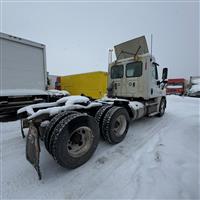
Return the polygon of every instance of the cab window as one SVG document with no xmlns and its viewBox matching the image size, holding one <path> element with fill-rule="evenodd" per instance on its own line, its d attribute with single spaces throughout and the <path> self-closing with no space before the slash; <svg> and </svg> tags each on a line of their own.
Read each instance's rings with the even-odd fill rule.
<svg viewBox="0 0 200 200">
<path fill-rule="evenodd" d="M 152 64 L 152 78 L 158 80 L 158 75 L 157 66 L 154 64 Z"/>
<path fill-rule="evenodd" d="M 112 67 L 111 70 L 111 78 L 113 79 L 122 78 L 124 73 L 124 69 L 123 65 L 116 65 Z"/>
<path fill-rule="evenodd" d="M 126 77 L 140 77 L 142 74 L 142 62 L 131 62 L 133 63 L 128 63 L 126 66 Z"/>
</svg>

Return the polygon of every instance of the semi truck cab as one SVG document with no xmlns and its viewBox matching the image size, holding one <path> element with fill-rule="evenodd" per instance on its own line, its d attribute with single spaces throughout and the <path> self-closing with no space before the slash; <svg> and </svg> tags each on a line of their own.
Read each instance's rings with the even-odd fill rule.
<svg viewBox="0 0 200 200">
<path fill-rule="evenodd" d="M 158 69 L 159 64 L 156 63 L 155 57 L 151 55 L 148 51 L 146 40 L 144 36 L 131 40 L 116 46 L 115 45 L 116 60 L 110 63 L 108 69 L 108 97 L 115 97 L 131 99 L 142 99 L 146 100 L 157 97 L 163 96 L 166 94 L 164 89 L 162 86 L 161 82 L 158 77 Z M 162 74 L 165 76 L 167 70 L 166 67 Z"/>
</svg>

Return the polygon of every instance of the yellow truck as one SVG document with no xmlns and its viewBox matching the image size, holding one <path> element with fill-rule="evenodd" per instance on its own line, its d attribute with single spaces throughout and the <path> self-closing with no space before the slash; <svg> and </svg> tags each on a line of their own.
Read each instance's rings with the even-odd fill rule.
<svg viewBox="0 0 200 200">
<path fill-rule="evenodd" d="M 92 72 L 79 74 L 64 76 L 63 76 L 60 78 L 61 90 L 66 90 L 72 95 L 83 95 L 91 97 L 94 99 L 98 99 L 103 97 L 106 93 L 107 87 L 107 72 L 99 71 L 95 72 Z"/>
</svg>

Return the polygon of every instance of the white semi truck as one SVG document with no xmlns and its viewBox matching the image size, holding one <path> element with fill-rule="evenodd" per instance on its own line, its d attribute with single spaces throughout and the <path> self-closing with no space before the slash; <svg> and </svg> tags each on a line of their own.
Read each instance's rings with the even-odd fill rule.
<svg viewBox="0 0 200 200">
<path fill-rule="evenodd" d="M 163 116 L 166 108 L 166 98 L 165 87 L 167 75 L 167 68 L 163 68 L 162 80 L 158 80 L 158 74 L 157 70 L 158 66 L 155 59 L 148 51 L 146 40 L 143 36 L 115 46 L 116 60 L 110 63 L 108 69 L 108 96 L 102 99 L 93 101 L 83 96 L 73 96 L 65 97 L 53 103 L 49 103 L 37 104 L 25 107 L 19 110 L 18 114 L 22 121 L 22 128 L 28 127 L 29 129 L 27 137 L 26 154 L 27 159 L 35 168 L 41 180 L 41 174 L 39 164 L 40 146 L 40 142 L 39 138 L 44 141 L 45 146 L 47 150 L 60 165 L 67 168 L 75 168 L 85 163 L 92 156 L 98 145 L 100 134 L 104 140 L 111 144 L 116 144 L 123 141 L 128 131 L 130 120 L 135 120 L 145 116 Z"/>
<path fill-rule="evenodd" d="M 0 114 L 6 114 L 14 112 L 21 107 L 26 105 L 48 100 L 48 93 L 46 92 L 47 86 L 46 59 L 45 45 L 28 40 L 6 34 L 0 32 Z"/>
<path fill-rule="evenodd" d="M 188 91 L 188 96 L 195 97 L 200 97 L 200 76 L 191 76 L 190 79 L 190 84 L 189 82 L 190 88 Z"/>
</svg>

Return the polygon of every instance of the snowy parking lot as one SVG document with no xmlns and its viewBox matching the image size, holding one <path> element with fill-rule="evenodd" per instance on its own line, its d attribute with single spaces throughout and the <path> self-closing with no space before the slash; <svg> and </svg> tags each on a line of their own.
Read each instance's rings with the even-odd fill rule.
<svg viewBox="0 0 200 200">
<path fill-rule="evenodd" d="M 173 96 L 167 96 L 168 101 L 166 112 L 164 116 L 160 118 L 158 117 L 144 118 L 137 121 L 131 122 L 128 133 L 124 141 L 117 145 L 110 145 L 101 140 L 96 151 L 90 160 L 82 166 L 74 170 L 68 170 L 59 166 L 47 152 L 42 143 L 41 146 L 41 156 L 40 163 L 43 179 L 39 181 L 36 173 L 32 166 L 26 161 L 25 154 L 25 145 L 26 141 L 21 137 L 19 121 L 0 123 L 1 139 L 1 195 L 2 199 L 11 199 L 15 198 L 22 199 L 75 199 L 79 198 L 86 199 L 122 199 L 126 198 L 165 199 L 169 198 L 174 199 L 199 199 L 199 132 L 199 111 L 200 99 L 196 98 Z"/>
</svg>

